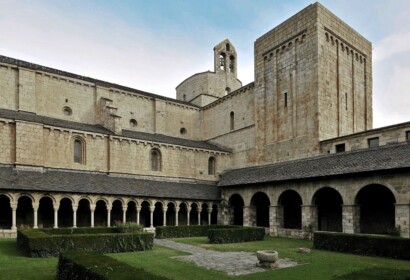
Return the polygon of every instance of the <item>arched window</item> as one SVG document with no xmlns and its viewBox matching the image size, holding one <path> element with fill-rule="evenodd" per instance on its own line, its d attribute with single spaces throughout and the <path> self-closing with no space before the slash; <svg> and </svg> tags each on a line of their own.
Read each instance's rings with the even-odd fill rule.
<svg viewBox="0 0 410 280">
<path fill-rule="evenodd" d="M 230 44 L 228 43 L 226 43 L 226 51 L 228 51 L 229 53 L 230 49 Z"/>
<path fill-rule="evenodd" d="M 208 161 L 208 174 L 211 175 L 215 175 L 216 173 L 216 159 L 214 157 L 210 157 Z"/>
<path fill-rule="evenodd" d="M 230 57 L 229 66 L 229 70 L 232 74 L 235 70 L 235 57 L 231 55 Z"/>
<path fill-rule="evenodd" d="M 234 122 L 234 113 L 235 112 L 231 111 L 230 116 L 230 130 L 234 130 L 235 123 Z"/>
<path fill-rule="evenodd" d="M 225 53 L 221 53 L 220 56 L 220 68 L 221 70 L 225 70 L 226 61 L 226 57 Z"/>
<path fill-rule="evenodd" d="M 73 146 L 74 162 L 77 163 L 81 164 L 85 164 L 85 141 L 81 138 L 77 137 L 74 139 Z"/>
<path fill-rule="evenodd" d="M 186 94 L 183 94 L 183 101 L 186 101 Z"/>
<path fill-rule="evenodd" d="M 161 154 L 159 150 L 157 149 L 152 149 L 150 153 L 151 170 L 154 171 L 161 171 Z"/>
</svg>

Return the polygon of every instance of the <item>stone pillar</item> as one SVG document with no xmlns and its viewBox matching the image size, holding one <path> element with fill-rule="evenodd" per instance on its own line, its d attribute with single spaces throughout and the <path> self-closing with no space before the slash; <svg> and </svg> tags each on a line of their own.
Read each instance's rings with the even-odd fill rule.
<svg viewBox="0 0 410 280">
<path fill-rule="evenodd" d="M 94 213 L 96 206 L 97 205 L 90 205 L 91 219 L 91 227 L 94 227 Z"/>
<path fill-rule="evenodd" d="M 73 204 L 75 205 L 72 206 L 73 212 L 73 228 L 76 228 L 77 226 L 77 215 L 78 205 Z"/>
<path fill-rule="evenodd" d="M 251 226 L 250 215 L 251 210 L 251 206 L 244 206 L 243 209 L 243 226 Z"/>
<path fill-rule="evenodd" d="M 207 210 L 208 214 L 208 225 L 211 225 L 211 216 L 213 208 L 212 210 L 212 208 L 208 208 Z"/>
<path fill-rule="evenodd" d="M 302 229 L 305 227 L 309 227 L 311 226 L 314 231 L 318 229 L 317 210 L 317 206 L 313 205 L 303 205 L 301 206 L 302 214 Z"/>
<path fill-rule="evenodd" d="M 198 225 L 201 225 L 201 210 L 203 209 L 197 208 L 198 223 Z"/>
<path fill-rule="evenodd" d="M 17 203 L 11 203 L 12 213 L 12 225 L 11 230 L 17 230 L 16 221 L 16 217 Z"/>
<path fill-rule="evenodd" d="M 396 228 L 400 227 L 400 236 L 403 237 L 409 238 L 410 236 L 410 205 L 408 204 L 395 204 L 395 224 Z"/>
<path fill-rule="evenodd" d="M 175 224 L 177 227 L 179 223 L 178 219 L 178 215 L 180 208 L 181 207 L 175 207 Z"/>
<path fill-rule="evenodd" d="M 166 226 L 166 214 L 168 207 L 164 206 L 163 207 L 163 226 Z"/>
<path fill-rule="evenodd" d="M 32 203 L 34 218 L 34 223 L 33 228 L 36 229 L 38 228 L 38 211 L 39 205 L 36 203 Z"/>
<path fill-rule="evenodd" d="M 359 233 L 360 231 L 360 206 L 358 205 L 342 205 L 342 224 L 343 232 L 346 233 Z"/>
<path fill-rule="evenodd" d="M 191 207 L 187 207 L 187 224 L 189 227 L 190 223 L 190 215 Z"/>
<path fill-rule="evenodd" d="M 280 208 L 280 206 L 270 206 L 269 209 L 269 234 L 272 235 L 276 236 L 277 235 L 278 221 L 278 208 Z"/>
<path fill-rule="evenodd" d="M 112 207 L 107 205 L 107 227 L 110 227 L 111 225 L 111 213 Z"/>
<path fill-rule="evenodd" d="M 150 206 L 150 227 L 153 228 L 153 214 L 155 210 L 155 206 Z"/>
<path fill-rule="evenodd" d="M 54 212 L 54 228 L 58 228 L 58 214 L 59 206 L 60 206 L 59 204 L 55 204 L 54 206 L 53 204 Z"/>
<path fill-rule="evenodd" d="M 127 222 L 126 217 L 126 213 L 128 208 L 128 204 L 127 206 L 125 206 L 122 208 L 123 212 L 123 223 L 125 224 Z"/>
<path fill-rule="evenodd" d="M 136 206 L 136 216 L 137 222 L 136 220 L 137 224 L 140 224 L 140 216 L 141 206 Z"/>
</svg>

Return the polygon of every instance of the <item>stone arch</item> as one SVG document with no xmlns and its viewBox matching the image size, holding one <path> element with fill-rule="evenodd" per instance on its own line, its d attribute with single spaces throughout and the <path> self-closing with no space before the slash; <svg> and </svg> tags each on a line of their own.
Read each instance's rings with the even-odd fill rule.
<svg viewBox="0 0 410 280">
<path fill-rule="evenodd" d="M 111 209 L 111 213 L 110 217 L 111 221 L 110 220 L 111 225 L 115 225 L 120 224 L 123 222 L 123 206 L 125 205 L 122 199 L 116 198 L 113 202 L 112 200 Z"/>
<path fill-rule="evenodd" d="M 200 211 L 200 208 L 198 202 L 191 202 L 190 207 L 191 207 L 190 214 L 190 222 L 189 220 L 190 225 L 197 225 L 198 223 L 198 211 Z"/>
<path fill-rule="evenodd" d="M 34 200 L 31 195 L 21 194 L 18 197 L 17 202 L 16 221 L 17 227 L 22 228 L 28 228 L 33 226 L 34 222 L 34 212 L 32 204 Z"/>
<path fill-rule="evenodd" d="M 3 195 L 9 199 L 10 203 L 13 203 L 18 200 L 16 200 L 14 195 L 10 193 L 0 193 L 0 195 Z"/>
<path fill-rule="evenodd" d="M 0 196 L 0 229 L 10 229 L 12 226 L 12 210 L 11 205 L 12 201 L 10 197 L 8 195 L 1 193 Z"/>
<path fill-rule="evenodd" d="M 137 211 L 136 213 L 138 205 L 136 201 L 132 199 L 130 199 L 127 201 L 126 220 L 127 222 L 131 222 L 136 223 L 137 221 L 137 215 L 136 217 Z"/>
<path fill-rule="evenodd" d="M 156 201 L 154 205 L 155 207 L 153 215 L 153 225 L 154 227 L 159 226 L 163 226 L 163 209 L 164 205 L 162 201 L 158 200 L 159 201 Z"/>
<path fill-rule="evenodd" d="M 303 201 L 301 195 L 296 191 L 292 189 L 284 190 L 280 195 L 278 199 L 278 215 L 279 225 L 284 228 L 295 229 L 301 229 L 302 225 L 302 209 Z"/>
<path fill-rule="evenodd" d="M 38 226 L 41 228 L 49 228 L 53 227 L 54 223 L 54 210 L 53 206 L 55 201 L 49 196 L 48 195 L 44 195 L 39 199 L 38 216 Z"/>
<path fill-rule="evenodd" d="M 178 224 L 181 225 L 187 225 L 188 220 L 187 222 L 188 206 L 189 204 L 187 202 L 183 201 L 179 203 L 178 221 Z"/>
<path fill-rule="evenodd" d="M 44 198 L 50 198 L 51 200 L 53 205 L 55 205 L 57 203 L 57 199 L 52 195 L 48 194 L 42 194 L 42 196 L 41 194 L 38 198 L 39 203 L 41 199 Z"/>
<path fill-rule="evenodd" d="M 269 209 L 271 204 L 268 196 L 265 192 L 261 192 L 261 191 L 254 194 L 251 199 L 251 203 L 250 203 L 252 207 L 251 220 L 255 221 L 256 222 L 256 226 L 267 227 L 269 227 Z"/>
<path fill-rule="evenodd" d="M 73 204 L 73 200 L 69 197 L 62 197 L 59 202 L 58 219 L 58 226 L 61 227 L 72 227 L 73 225 L 73 210 L 72 206 Z"/>
<path fill-rule="evenodd" d="M 140 224 L 145 227 L 149 227 L 151 226 L 150 217 L 150 208 L 152 204 L 151 203 L 149 200 L 145 200 L 141 202 L 140 220 Z"/>
<path fill-rule="evenodd" d="M 166 218 L 166 225 L 171 226 L 177 225 L 176 224 L 176 220 L 175 214 L 176 216 L 176 209 L 175 207 L 176 203 L 172 201 L 168 201 L 167 205 Z"/>
<path fill-rule="evenodd" d="M 329 187 L 322 187 L 315 192 L 312 199 L 312 205 L 315 205 L 317 208 L 317 229 L 321 231 L 330 231 L 341 232 L 343 231 L 342 220 L 342 211 L 343 199 L 340 193 L 336 189 Z"/>
<path fill-rule="evenodd" d="M 217 224 L 218 222 L 218 205 L 214 203 L 212 205 L 211 220 L 211 224 Z"/>
<path fill-rule="evenodd" d="M 231 195 L 228 201 L 229 203 L 229 210 L 228 210 L 230 218 L 230 224 L 235 225 L 243 225 L 243 210 L 244 204 L 245 206 L 244 200 L 240 194 L 235 193 Z"/>
<path fill-rule="evenodd" d="M 101 198 L 97 198 L 99 199 L 96 199 L 94 215 L 94 225 L 98 227 L 107 226 L 107 218 L 108 216 L 107 207 L 109 207 L 109 205 L 106 199 Z"/>
<path fill-rule="evenodd" d="M 360 189 L 356 196 L 355 201 L 360 208 L 360 233 L 383 234 L 389 234 L 395 227 L 395 207 L 396 199 L 393 192 L 389 188 L 384 185 L 378 184 L 370 184 Z"/>
<path fill-rule="evenodd" d="M 78 207 L 77 210 L 77 226 L 80 227 L 89 227 L 91 224 L 91 210 L 90 208 L 92 204 L 92 200 L 88 197 L 84 196 L 78 199 L 77 203 Z"/>
<path fill-rule="evenodd" d="M 200 215 L 200 224 L 203 225 L 208 225 L 208 212 L 209 204 L 207 203 L 202 203 L 200 210 L 201 210 Z"/>
</svg>

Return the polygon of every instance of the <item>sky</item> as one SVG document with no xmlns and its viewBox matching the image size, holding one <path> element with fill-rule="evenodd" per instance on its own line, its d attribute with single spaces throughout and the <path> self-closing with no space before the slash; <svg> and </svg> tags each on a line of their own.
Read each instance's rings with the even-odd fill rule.
<svg viewBox="0 0 410 280">
<path fill-rule="evenodd" d="M 313 2 L 304 0 L 121 0 L 114 1 L 72 0 L 68 1 L 50 0 L 0 0 L 0 54 L 23 60 L 169 97 L 175 98 L 175 87 L 186 78 L 198 72 L 213 70 L 213 47 L 228 37 L 238 52 L 238 77 L 244 85 L 254 81 L 253 44 L 256 39 Z M 410 121 L 410 0 L 323 0 L 322 4 L 373 43 L 373 127 L 378 127 Z"/>
</svg>

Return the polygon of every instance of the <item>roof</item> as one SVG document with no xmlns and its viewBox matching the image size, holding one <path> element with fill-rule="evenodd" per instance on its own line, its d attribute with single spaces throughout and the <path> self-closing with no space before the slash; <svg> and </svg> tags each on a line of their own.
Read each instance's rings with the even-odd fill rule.
<svg viewBox="0 0 410 280">
<path fill-rule="evenodd" d="M 95 125 L 82 123 L 63 120 L 44 116 L 37 115 L 32 113 L 2 109 L 0 109 L 0 118 L 4 118 L 9 119 L 26 121 L 48 125 L 58 127 L 66 128 L 76 130 L 85 131 L 104 134 L 114 134 L 111 131 L 99 125 Z"/>
<path fill-rule="evenodd" d="M 1 109 L 0 110 L 0 118 L 2 118 L 40 123 L 46 125 L 84 131 L 111 135 L 115 135 L 113 132 L 99 125 L 95 125 L 76 122 L 69 121 L 48 117 L 38 115 L 31 113 Z M 117 135 L 129 138 L 176 145 L 194 148 L 211 150 L 225 152 L 229 152 L 229 151 L 204 141 L 197 141 L 163 135 L 164 134 L 155 134 L 142 132 L 123 130 L 122 135 Z"/>
<path fill-rule="evenodd" d="M 301 180 L 326 177 L 348 175 L 372 172 L 380 172 L 385 170 L 389 170 L 410 168 L 410 143 L 398 143 L 400 144 L 389 145 L 373 148 L 334 154 L 283 162 L 260 166 L 237 169 L 229 171 L 222 175 L 218 185 L 222 187 L 250 184 L 287 181 L 294 180 Z"/>
<path fill-rule="evenodd" d="M 220 200 L 220 191 L 215 184 L 209 184 L 198 182 L 177 182 L 131 178 L 115 177 L 100 173 L 93 173 L 71 172 L 55 170 L 48 170 L 44 173 L 31 171 L 18 171 L 10 167 L 0 167 L 0 190 L 25 191 L 57 192 L 68 193 L 81 193 L 88 194 L 132 196 L 160 198 L 165 198 L 203 200 Z"/>
<path fill-rule="evenodd" d="M 197 141 L 174 137 L 168 136 L 161 134 L 154 134 L 135 131 L 123 130 L 122 132 L 122 136 L 132 138 L 163 143 L 173 144 L 176 145 L 202 149 L 214 150 L 224 152 L 228 152 L 230 151 L 204 141 Z"/>
<path fill-rule="evenodd" d="M 21 67 L 37 71 L 40 71 L 76 79 L 96 84 L 97 85 L 108 88 L 114 88 L 147 96 L 151 97 L 170 101 L 183 104 L 188 106 L 200 108 L 197 106 L 189 103 L 185 101 L 178 100 L 155 94 L 147 92 L 124 86 L 104 81 L 72 73 L 52 68 L 12 58 L 5 56 L 0 55 L 0 63 L 4 63 Z"/>
</svg>

